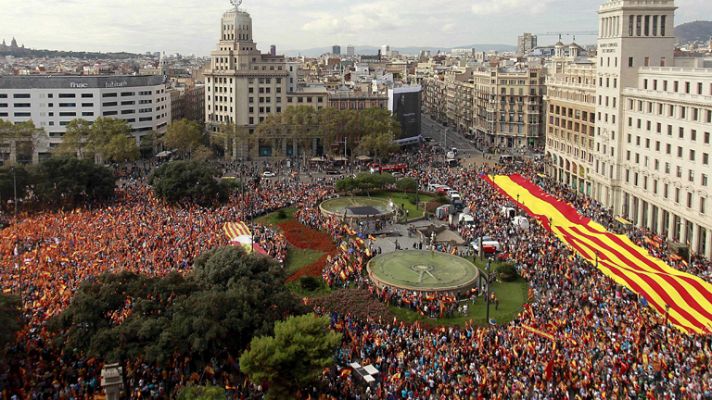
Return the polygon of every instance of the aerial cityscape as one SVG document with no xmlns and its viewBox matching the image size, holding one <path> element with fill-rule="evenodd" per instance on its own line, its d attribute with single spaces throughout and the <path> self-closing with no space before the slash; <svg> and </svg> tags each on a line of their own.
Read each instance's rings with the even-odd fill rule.
<svg viewBox="0 0 712 400">
<path fill-rule="evenodd" d="M 0 33 L 0 399 L 280 399 L 712 399 L 712 62 L 712 20 L 712 3 L 687 0 L 500 0 L 456 0 L 442 4 L 399 0 L 370 0 L 363 2 L 215 0 L 117 4 L 77 1 L 47 4 L 9 0 Z"/>
</svg>

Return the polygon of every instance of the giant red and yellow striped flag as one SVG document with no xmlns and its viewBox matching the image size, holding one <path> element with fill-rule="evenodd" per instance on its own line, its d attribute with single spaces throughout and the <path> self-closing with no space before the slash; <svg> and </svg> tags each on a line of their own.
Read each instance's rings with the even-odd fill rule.
<svg viewBox="0 0 712 400">
<path fill-rule="evenodd" d="M 712 285 L 696 276 L 674 269 L 661 260 L 652 256 L 643 248 L 635 244 L 626 236 L 613 234 L 597 223 L 579 214 L 576 209 L 569 204 L 546 193 L 540 188 L 518 174 L 509 176 L 487 176 L 483 178 L 512 200 L 518 199 L 519 205 L 562 241 L 612 279 L 646 299 L 650 305 L 669 320 L 677 328 L 688 333 L 712 334 Z"/>
</svg>

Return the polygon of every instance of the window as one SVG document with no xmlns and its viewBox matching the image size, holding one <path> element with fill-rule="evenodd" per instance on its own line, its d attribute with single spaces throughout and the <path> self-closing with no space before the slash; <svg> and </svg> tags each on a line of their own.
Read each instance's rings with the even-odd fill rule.
<svg viewBox="0 0 712 400">
<path fill-rule="evenodd" d="M 31 115 L 31 113 L 27 112 L 15 112 L 14 115 L 16 117 L 30 117 Z"/>
<path fill-rule="evenodd" d="M 76 112 L 60 112 L 59 115 L 61 117 L 67 117 L 76 116 Z"/>
<path fill-rule="evenodd" d="M 61 93 L 57 96 L 60 98 L 75 98 L 76 96 L 76 94 L 72 93 Z"/>
<path fill-rule="evenodd" d="M 30 94 L 13 94 L 13 98 L 17 99 L 20 98 L 30 98 Z"/>
<path fill-rule="evenodd" d="M 84 93 L 80 96 L 83 98 L 92 98 L 94 97 L 92 93 Z"/>
<path fill-rule="evenodd" d="M 628 60 L 628 67 L 633 67 L 633 57 L 629 57 Z"/>
<path fill-rule="evenodd" d="M 103 106 L 106 107 L 113 107 L 118 105 L 118 103 L 116 102 L 107 102 L 103 103 Z"/>
<path fill-rule="evenodd" d="M 102 95 L 103 98 L 108 98 L 117 97 L 117 93 L 105 93 L 103 94 Z"/>
<path fill-rule="evenodd" d="M 94 116 L 94 112 L 82 112 L 82 116 L 88 117 L 93 116 Z"/>
<path fill-rule="evenodd" d="M 689 154 L 690 160 L 691 161 L 695 161 L 695 150 L 690 150 Z"/>
</svg>

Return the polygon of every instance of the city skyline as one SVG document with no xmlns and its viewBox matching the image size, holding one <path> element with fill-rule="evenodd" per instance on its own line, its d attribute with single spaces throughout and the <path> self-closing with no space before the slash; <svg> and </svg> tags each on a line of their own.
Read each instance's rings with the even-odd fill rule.
<svg viewBox="0 0 712 400">
<path fill-rule="evenodd" d="M 452 47 L 480 43 L 515 44 L 518 35 L 526 31 L 535 33 L 557 31 L 597 31 L 597 10 L 603 0 L 585 0 L 574 2 L 558 0 L 504 0 L 496 2 L 481 0 L 454 0 L 434 7 L 423 1 L 388 0 L 368 1 L 355 4 L 341 0 L 297 0 L 287 3 L 277 0 L 246 0 L 242 6 L 257 21 L 254 26 L 255 40 L 262 51 L 267 52 L 271 44 L 277 45 L 277 52 L 347 44 L 377 46 L 388 43 L 393 47 L 428 46 Z M 6 17 L 0 29 L 0 39 L 10 40 L 14 37 L 28 48 L 78 51 L 129 52 L 163 51 L 204 56 L 213 48 L 218 36 L 215 22 L 230 5 L 227 0 L 209 0 L 197 4 L 182 0 L 155 0 L 150 3 L 128 0 L 121 4 L 95 1 L 64 0 L 49 4 L 35 0 L 10 0 L 4 8 Z M 698 19 L 702 15 L 712 15 L 712 3 L 702 0 L 677 0 L 676 25 Z M 540 44 L 555 43 L 556 36 L 540 37 Z M 594 43 L 595 37 L 577 37 L 579 43 Z"/>
</svg>

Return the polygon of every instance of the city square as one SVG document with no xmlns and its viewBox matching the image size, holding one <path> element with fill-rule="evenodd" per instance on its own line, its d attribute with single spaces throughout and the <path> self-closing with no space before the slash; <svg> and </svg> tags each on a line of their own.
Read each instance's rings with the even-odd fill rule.
<svg viewBox="0 0 712 400">
<path fill-rule="evenodd" d="M 156 54 L 61 52 L 28 48 L 13 38 L 0 52 L 0 400 L 141 399 L 344 399 L 429 400 L 452 399 L 712 399 L 712 218 L 708 185 L 712 100 L 712 36 L 682 40 L 681 24 L 695 14 L 673 0 L 599 0 L 561 6 L 582 15 L 596 31 L 523 33 L 512 48 L 436 50 L 385 45 L 369 53 L 361 46 L 332 45 L 317 56 L 258 50 L 256 35 L 284 18 L 274 5 L 224 0 L 215 7 L 209 57 Z M 443 4 L 439 14 L 463 14 L 493 27 L 498 18 L 527 16 L 516 29 L 530 29 L 549 3 L 523 10 L 504 3 L 491 7 L 480 2 Z M 312 36 L 326 26 L 345 32 L 367 4 L 348 8 L 354 18 L 332 16 L 327 10 L 303 27 Z M 309 14 L 307 1 L 302 14 L 283 4 L 295 22 Z M 402 16 L 420 15 L 425 6 L 416 2 Z M 300 40 L 284 22 L 284 41 Z M 378 14 L 394 13 L 384 1 L 377 1 Z M 389 29 L 396 35 L 411 24 L 396 22 Z M 550 45 L 536 42 L 549 36 L 559 40 Z M 177 4 L 175 14 L 196 8 Z M 433 22 L 420 17 L 421 31 Z"/>
</svg>

